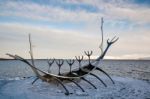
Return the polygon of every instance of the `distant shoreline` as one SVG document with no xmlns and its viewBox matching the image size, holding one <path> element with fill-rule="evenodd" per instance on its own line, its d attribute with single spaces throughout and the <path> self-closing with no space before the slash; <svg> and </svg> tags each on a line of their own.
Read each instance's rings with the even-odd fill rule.
<svg viewBox="0 0 150 99">
<path fill-rule="evenodd" d="M 150 61 L 150 59 L 102 59 L 105 61 Z M 10 60 L 17 60 L 15 59 L 10 59 L 0 58 L 0 61 L 7 60 L 5 61 Z M 48 60 L 46 59 L 33 59 L 36 60 Z M 88 59 L 83 59 L 86 61 Z M 70 60 L 68 59 L 63 59 L 66 60 Z M 32 59 L 28 59 L 26 60 L 30 60 Z M 90 60 L 95 60 L 93 59 L 92 59 Z"/>
</svg>

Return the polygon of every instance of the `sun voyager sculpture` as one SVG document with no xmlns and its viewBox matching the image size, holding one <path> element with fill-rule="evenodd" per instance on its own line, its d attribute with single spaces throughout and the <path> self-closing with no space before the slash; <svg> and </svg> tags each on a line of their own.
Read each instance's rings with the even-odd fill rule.
<svg viewBox="0 0 150 99">
<path fill-rule="evenodd" d="M 85 89 L 78 83 L 82 80 L 83 80 L 93 87 L 93 88 L 97 89 L 97 87 L 91 82 L 87 79 L 85 77 L 89 75 L 93 76 L 97 79 L 106 87 L 108 87 L 107 86 L 103 80 L 95 74 L 92 72 L 96 70 L 103 73 L 110 79 L 113 84 L 115 84 L 115 83 L 111 77 L 110 77 L 108 73 L 101 69 L 98 65 L 103 59 L 111 45 L 115 43 L 119 38 L 114 37 L 114 38 L 110 39 L 112 40 L 107 39 L 107 45 L 105 49 L 103 51 L 103 17 L 101 20 L 101 28 L 102 40 L 100 45 L 101 55 L 99 56 L 95 59 L 91 61 L 91 56 L 93 52 L 94 51 L 84 51 L 85 54 L 88 58 L 88 63 L 82 66 L 83 56 L 79 56 L 74 58 L 76 59 L 68 60 L 66 61 L 69 67 L 70 67 L 68 72 L 62 73 L 61 74 L 60 70 L 63 65 L 64 61 L 63 59 L 48 59 L 47 61 L 49 65 L 49 67 L 48 71 L 44 71 L 40 69 L 35 66 L 34 61 L 32 47 L 31 37 L 29 34 L 29 38 L 30 50 L 29 52 L 31 57 L 31 63 L 27 60 L 18 55 L 6 54 L 13 58 L 17 60 L 19 60 L 25 63 L 29 66 L 30 66 L 34 73 L 35 73 L 36 77 L 36 79 L 31 83 L 33 84 L 39 79 L 48 83 L 57 82 L 57 84 L 59 84 L 63 87 L 65 91 L 65 95 L 69 95 L 70 93 L 66 86 L 65 87 L 65 83 L 73 83 L 82 90 L 81 91 L 85 92 Z M 57 75 L 50 72 L 50 68 L 53 64 L 55 61 L 59 68 L 58 73 Z M 79 68 L 75 69 L 72 70 L 72 67 L 75 61 L 79 63 L 78 64 Z"/>
</svg>

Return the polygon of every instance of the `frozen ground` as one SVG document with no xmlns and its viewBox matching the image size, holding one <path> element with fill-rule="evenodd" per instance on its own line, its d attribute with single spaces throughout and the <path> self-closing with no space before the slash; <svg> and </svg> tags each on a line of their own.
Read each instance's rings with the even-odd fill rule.
<svg viewBox="0 0 150 99">
<path fill-rule="evenodd" d="M 33 73 L 30 68 L 20 61 L 9 60 L 7 61 L 0 61 L 0 99 L 61 99 L 113 99 L 150 99 L 150 61 L 140 60 L 142 61 L 136 60 L 110 60 L 102 61 L 99 65 L 102 69 L 106 71 L 114 80 L 115 81 L 115 85 L 112 84 L 110 80 L 101 73 L 97 71 L 93 72 L 100 77 L 106 83 L 108 87 L 104 87 L 96 78 L 89 76 L 87 76 L 88 81 L 89 80 L 97 86 L 97 89 L 95 89 L 84 81 L 82 81 L 79 83 L 86 91 L 85 93 L 81 92 L 79 88 L 72 83 L 68 84 L 66 84 L 66 86 L 69 90 L 71 94 L 67 97 L 64 93 L 64 89 L 59 85 L 50 84 L 43 82 L 39 80 L 33 85 L 31 83 L 35 78 Z M 37 67 L 43 70 L 47 70 L 48 69 L 47 62 L 44 61 L 46 60 L 36 60 Z M 58 69 L 55 63 L 51 71 L 57 75 Z M 69 70 L 69 68 L 67 64 L 62 67 L 62 71 L 60 72 L 65 72 Z M 72 68 L 77 68 L 75 63 L 74 67 Z"/>
<path fill-rule="evenodd" d="M 36 77 L 32 77 L 23 79 L 18 78 L 6 80 L 0 80 L 0 99 L 61 99 L 59 98 L 64 99 L 150 99 L 150 83 L 149 81 L 139 80 L 131 78 L 114 76 L 111 78 L 113 78 L 115 82 L 114 86 L 110 81 L 111 80 L 103 76 L 101 78 L 106 82 L 108 86 L 106 87 L 105 87 L 96 79 L 90 76 L 89 76 L 86 78 L 96 85 L 98 89 L 95 89 L 87 83 L 83 81 L 82 80 L 79 84 L 87 91 L 85 92 L 81 92 L 79 88 L 72 83 L 66 84 L 67 88 L 69 89 L 71 94 L 68 96 L 67 96 L 63 93 L 65 92 L 63 88 L 59 85 L 50 84 L 40 81 L 41 80 L 37 81 L 33 86 L 31 83 L 34 79 Z"/>
</svg>

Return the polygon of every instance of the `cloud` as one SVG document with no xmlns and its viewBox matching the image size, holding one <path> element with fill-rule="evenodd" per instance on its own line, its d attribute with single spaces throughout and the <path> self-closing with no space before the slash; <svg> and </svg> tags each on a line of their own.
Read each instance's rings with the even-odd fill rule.
<svg viewBox="0 0 150 99">
<path fill-rule="evenodd" d="M 150 41 L 148 37 L 149 37 L 150 17 L 150 10 L 147 6 L 143 6 L 130 2 L 130 0 L 122 0 L 124 1 L 116 0 L 110 0 L 112 1 L 104 0 L 64 0 L 58 3 L 58 1 L 47 1 L 46 3 L 42 3 L 30 1 L 10 1 L 0 2 L 0 34 L 2 50 L 4 50 L 0 53 L 4 53 L 10 49 L 9 45 L 13 45 L 17 47 L 11 52 L 17 52 L 20 46 L 24 49 L 24 52 L 28 54 L 28 44 L 27 36 L 30 32 L 33 36 L 33 43 L 37 46 L 35 47 L 36 51 L 37 57 L 44 57 L 48 54 L 45 53 L 53 53 L 47 55 L 52 56 L 58 56 L 62 57 L 67 55 L 67 57 L 71 57 L 75 55 L 80 55 L 81 50 L 90 50 L 91 47 L 93 51 L 99 46 L 100 37 L 96 36 L 100 34 L 99 17 L 104 17 L 106 20 L 104 24 L 106 27 L 104 26 L 105 37 L 111 37 L 114 35 L 120 36 L 120 39 L 111 49 L 108 55 L 110 57 L 117 56 L 116 58 L 120 56 L 123 57 L 131 57 L 127 55 L 137 56 L 139 52 L 145 55 L 149 55 L 150 46 L 148 46 Z M 60 26 L 65 27 L 66 23 L 75 24 L 73 25 L 78 25 L 78 28 L 73 29 L 68 28 L 64 29 L 63 28 L 59 28 L 57 24 L 63 24 Z M 97 49 L 95 55 L 99 54 L 99 49 Z M 42 54 L 38 53 L 39 50 Z M 56 27 L 53 27 L 54 23 Z M 23 54 L 24 56 L 23 52 L 19 52 Z M 107 38 L 104 39 L 107 40 Z"/>
<path fill-rule="evenodd" d="M 150 55 L 150 54 L 142 54 L 136 53 L 138 54 L 128 54 L 120 56 L 105 56 L 105 59 L 149 59 Z"/>
<path fill-rule="evenodd" d="M 28 33 L 31 33 L 33 39 L 32 39 L 34 46 L 36 58 L 43 58 L 50 57 L 63 58 L 67 57 L 71 58 L 77 55 L 83 54 L 83 51 L 86 50 L 92 50 L 96 48 L 98 48 L 99 42 L 98 43 L 99 37 L 90 37 L 82 34 L 75 31 L 60 30 L 52 28 L 44 27 L 44 30 L 43 27 L 31 26 L 23 24 L 13 23 L 14 24 L 8 23 L 4 23 L 6 24 L 0 24 L 0 30 L 1 37 L 0 35 L 1 43 L 0 41 L 1 49 L 2 50 L 0 53 L 3 54 L 8 52 L 16 54 L 17 53 L 23 56 L 28 57 L 29 57 L 28 52 L 29 48 L 28 43 Z M 1 38 L 5 38 L 3 39 L 1 39 Z"/>
<path fill-rule="evenodd" d="M 66 1 L 72 4 L 81 5 L 81 4 L 88 5 L 95 7 L 98 9 L 97 16 L 100 12 L 102 16 L 111 20 L 129 20 L 139 24 L 142 23 L 150 23 L 150 11 L 149 7 L 141 5 L 139 4 L 141 3 L 134 3 L 130 0 L 122 0 L 124 1 L 116 0 L 109 0 L 111 1 L 103 0 L 82 0 L 72 1 L 68 0 Z"/>
<path fill-rule="evenodd" d="M 0 54 L 4 57 L 6 57 L 4 53 L 11 53 L 16 54 L 16 53 L 24 57 L 30 58 L 28 53 L 29 49 L 28 38 L 28 33 L 31 33 L 34 47 L 34 52 L 35 58 L 45 58 L 49 57 L 62 58 L 72 58 L 77 55 L 84 55 L 83 51 L 86 50 L 92 50 L 94 51 L 93 58 L 96 58 L 97 55 L 100 55 L 100 51 L 98 47 L 100 43 L 100 36 L 94 35 L 93 36 L 85 35 L 85 33 L 80 33 L 77 31 L 73 31 L 54 28 L 45 27 L 39 26 L 34 26 L 26 24 L 12 23 L 5 23 L 1 24 L 0 25 L 0 34 L 1 43 L 0 41 L 1 50 Z M 144 31 L 139 29 L 139 30 L 135 31 L 132 33 L 134 31 L 127 32 L 131 35 L 117 35 L 120 37 L 119 41 L 114 44 L 109 50 L 105 58 L 108 59 L 132 59 L 141 58 L 145 56 L 149 57 L 150 53 L 149 54 L 150 47 L 147 45 L 150 45 L 149 32 L 148 33 L 149 29 Z M 105 37 L 104 43 L 105 47 L 104 48 L 106 47 L 106 39 Z M 123 33 L 122 31 L 121 34 Z"/>
<path fill-rule="evenodd" d="M 59 22 L 69 21 L 73 22 L 88 21 L 90 17 L 92 19 L 98 14 L 92 13 L 88 13 L 85 11 L 72 11 L 58 7 L 56 7 L 45 5 L 41 5 L 34 3 L 15 2 L 9 2 L 1 6 L 2 10 L 0 15 L 3 16 L 8 16 L 21 17 L 34 20 L 46 21 Z"/>
<path fill-rule="evenodd" d="M 9 16 L 20 17 L 35 20 L 45 21 L 64 22 L 68 21 L 73 22 L 82 22 L 80 21 L 86 22 L 97 21 L 97 17 L 101 17 L 102 16 L 110 20 L 129 20 L 140 24 L 141 23 L 149 23 L 150 21 L 150 9 L 146 7 L 140 7 L 140 5 L 136 5 L 129 2 L 121 2 L 117 0 L 112 0 L 111 2 L 107 2 L 103 0 L 81 0 L 78 1 L 62 1 L 64 2 L 60 5 L 64 5 L 64 7 L 60 6 L 53 6 L 52 4 L 42 5 L 38 3 L 32 2 L 20 2 L 22 1 L 16 2 L 7 2 L 2 5 L 1 6 L 1 16 Z M 69 4 L 75 5 L 77 6 L 76 9 L 71 10 L 71 9 L 67 8 L 68 5 L 69 7 Z M 89 12 L 88 10 L 92 9 L 94 6 L 97 11 L 95 12 Z M 84 5 L 91 6 L 88 8 L 82 7 L 82 8 L 79 6 Z"/>
</svg>

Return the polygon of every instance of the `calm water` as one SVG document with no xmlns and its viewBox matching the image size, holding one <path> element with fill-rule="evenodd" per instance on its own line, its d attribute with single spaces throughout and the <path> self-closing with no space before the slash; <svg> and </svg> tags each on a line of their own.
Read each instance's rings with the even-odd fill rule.
<svg viewBox="0 0 150 99">
<path fill-rule="evenodd" d="M 135 78 L 146 79 L 150 79 L 150 61 L 146 60 L 113 60 L 104 60 L 99 64 L 99 68 L 100 67 L 106 71 L 108 73 L 112 75 L 123 76 L 131 77 Z M 25 77 L 34 76 L 34 74 L 29 66 L 28 66 L 24 63 L 20 61 L 14 60 L 0 60 L 0 79 L 12 78 L 17 77 Z M 48 65 L 46 60 L 35 60 L 35 63 L 37 67 L 45 71 L 49 70 L 48 69 Z M 61 72 L 64 72 L 69 71 L 69 67 L 66 61 L 62 67 Z M 58 66 L 54 63 L 51 69 L 52 73 L 58 74 Z M 73 68 L 78 68 L 78 63 L 76 62 L 73 66 Z M 82 63 L 84 64 L 87 62 L 85 61 Z"/>
</svg>

